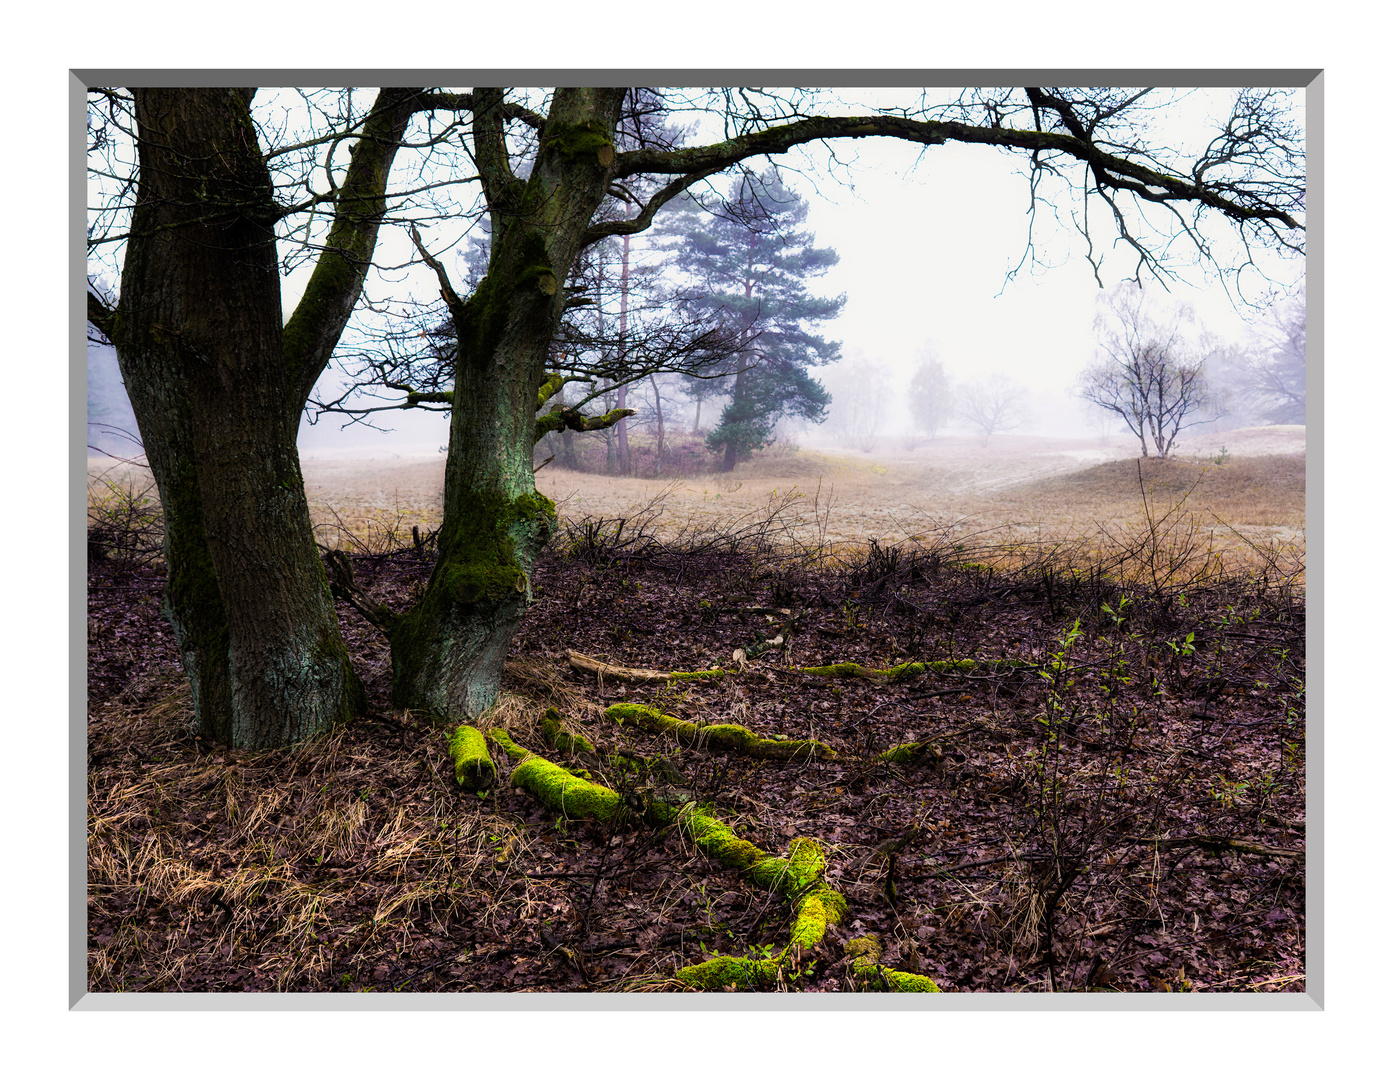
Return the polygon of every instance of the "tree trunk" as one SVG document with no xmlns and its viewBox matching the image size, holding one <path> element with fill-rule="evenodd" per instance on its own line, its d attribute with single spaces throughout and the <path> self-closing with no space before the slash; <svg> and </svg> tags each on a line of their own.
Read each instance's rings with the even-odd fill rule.
<svg viewBox="0 0 1393 1080">
<path fill-rule="evenodd" d="M 362 706 L 362 688 L 350 666 L 314 541 L 295 443 L 299 406 L 285 363 L 271 183 L 249 115 L 250 91 L 234 89 L 135 90 L 140 139 L 140 184 L 123 273 L 120 302 L 109 326 L 162 502 L 169 578 L 164 601 L 193 690 L 196 725 L 207 738 L 249 748 L 275 747 L 307 737 Z"/>
<path fill-rule="evenodd" d="M 390 634 L 395 702 L 452 716 L 475 717 L 493 704 L 499 688 L 504 658 L 531 595 L 530 575 L 537 556 L 555 525 L 555 505 L 535 491 L 531 464 L 538 388 L 543 384 L 547 352 L 563 313 L 565 280 L 605 190 L 623 89 L 558 89 L 540 141 L 541 150 L 526 183 L 511 175 L 503 148 L 502 91 L 476 88 L 474 96 L 475 153 L 494 224 L 495 247 L 488 274 L 467 302 L 446 293 L 459 344 L 438 560 L 420 603 L 399 621 Z"/>
</svg>

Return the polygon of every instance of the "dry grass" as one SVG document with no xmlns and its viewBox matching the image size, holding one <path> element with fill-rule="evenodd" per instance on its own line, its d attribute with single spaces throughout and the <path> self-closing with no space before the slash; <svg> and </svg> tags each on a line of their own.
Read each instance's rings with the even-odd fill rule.
<svg viewBox="0 0 1393 1080">
<path fill-rule="evenodd" d="M 89 958 L 89 989 L 139 991 L 346 988 L 361 974 L 352 968 L 329 971 L 330 957 L 369 953 L 409 925 L 448 923 L 461 903 L 480 903 L 477 869 L 492 861 L 489 837 L 500 829 L 484 815 L 461 819 L 448 783 L 418 785 L 411 804 L 390 805 L 378 794 L 384 786 L 420 773 L 423 752 L 427 769 L 449 777 L 439 740 L 428 737 L 384 763 L 381 748 L 359 749 L 346 727 L 297 748 L 260 754 L 191 751 L 187 734 L 190 706 L 186 687 L 146 707 L 115 702 L 89 720 L 93 753 L 118 762 L 90 770 L 88 802 L 88 923 L 99 923 L 108 911 L 126 913 L 114 932 L 95 939 Z M 207 985 L 200 976 L 201 958 L 215 955 L 244 973 L 243 987 Z M 275 973 L 263 986 L 261 972 Z"/>
<path fill-rule="evenodd" d="M 1251 428 L 1196 440 L 1188 453 L 1167 461 L 1136 460 L 1134 444 L 1119 440 L 1102 447 L 1095 441 L 996 437 L 986 446 L 971 438 L 886 442 L 880 458 L 783 447 L 738 466 L 734 472 L 666 481 L 565 471 L 554 463 L 537 474 L 538 489 L 555 501 L 564 520 L 628 521 L 667 543 L 736 534 L 759 526 L 764 540 L 826 552 L 861 550 L 872 537 L 882 544 L 937 545 L 947 536 L 970 550 L 1057 547 L 1063 563 L 1085 563 L 1129 545 L 1125 539 L 1165 518 L 1172 542 L 1181 523 L 1194 532 L 1181 547 L 1202 547 L 1221 558 L 1226 568 L 1264 572 L 1274 559 L 1286 566 L 1304 556 L 1305 497 L 1304 427 Z M 304 461 L 307 494 L 319 541 L 331 547 L 378 551 L 410 544 L 412 525 L 425 532 L 440 525 L 444 458 L 434 457 L 318 458 Z M 141 491 L 145 482 L 139 471 L 104 458 L 89 464 L 89 504 L 112 503 L 114 490 Z"/>
</svg>

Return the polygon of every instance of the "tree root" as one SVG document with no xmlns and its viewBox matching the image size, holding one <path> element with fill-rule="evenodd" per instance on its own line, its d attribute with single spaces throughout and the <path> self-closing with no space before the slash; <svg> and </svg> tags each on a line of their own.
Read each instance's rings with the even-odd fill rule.
<svg viewBox="0 0 1393 1080">
<path fill-rule="evenodd" d="M 596 753 L 595 747 L 585 736 L 565 729 L 560 712 L 554 708 L 548 708 L 542 718 L 541 723 L 542 732 L 549 746 L 563 753 L 581 753 L 591 755 Z"/>
<path fill-rule="evenodd" d="M 494 728 L 488 735 L 517 762 L 510 776 L 510 783 L 531 795 L 549 809 L 570 818 L 590 818 L 604 822 L 623 820 L 630 814 L 630 809 L 622 795 L 608 788 L 596 784 L 556 764 L 538 756 L 513 742 L 504 729 Z"/>
<path fill-rule="evenodd" d="M 759 758 L 778 760 L 811 759 L 831 760 L 837 756 L 829 745 L 816 740 L 781 740 L 760 738 L 747 728 L 733 724 L 717 724 L 702 726 L 663 714 L 649 707 L 635 704 L 615 704 L 605 711 L 606 717 L 620 724 L 630 723 L 650 731 L 672 733 L 685 746 L 702 746 L 735 751 Z"/>
<path fill-rule="evenodd" d="M 728 986 L 765 987 L 784 984 L 786 977 L 795 977 L 804 953 L 820 944 L 829 925 L 839 922 L 846 912 L 846 900 L 822 880 L 826 860 L 821 843 L 806 837 L 792 840 L 787 856 L 774 857 L 737 835 L 723 822 L 691 804 L 676 807 L 655 799 L 644 808 L 642 819 L 653 826 L 676 825 L 703 854 L 794 903 L 794 916 L 789 943 L 780 953 L 764 958 L 717 957 L 677 970 L 675 978 L 694 989 L 720 989 Z M 503 728 L 494 728 L 488 735 L 516 762 L 509 783 L 528 792 L 550 810 L 572 817 L 586 817 L 605 822 L 623 820 L 633 811 L 621 793 L 590 782 L 516 744 Z"/>
</svg>

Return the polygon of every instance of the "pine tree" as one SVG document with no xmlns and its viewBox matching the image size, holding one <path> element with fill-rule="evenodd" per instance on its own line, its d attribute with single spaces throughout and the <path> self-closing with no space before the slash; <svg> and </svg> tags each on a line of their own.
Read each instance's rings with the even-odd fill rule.
<svg viewBox="0 0 1393 1080">
<path fill-rule="evenodd" d="M 723 472 L 772 441 L 775 424 L 782 416 L 797 416 L 820 423 L 831 396 L 808 368 L 839 360 L 840 345 L 815 334 L 811 328 L 839 315 L 846 297 L 825 298 L 809 294 L 806 281 L 825 272 L 839 260 L 834 249 L 814 247 L 814 234 L 802 228 L 808 205 L 770 170 L 759 176 L 745 175 L 734 184 L 722 208 L 705 214 L 691 198 L 663 232 L 662 245 L 672 253 L 670 265 L 684 278 L 679 304 L 690 313 L 722 319 L 740 330 L 736 352 L 711 364 L 705 375 L 719 379 L 731 399 L 706 441 L 710 448 L 723 453 Z"/>
</svg>

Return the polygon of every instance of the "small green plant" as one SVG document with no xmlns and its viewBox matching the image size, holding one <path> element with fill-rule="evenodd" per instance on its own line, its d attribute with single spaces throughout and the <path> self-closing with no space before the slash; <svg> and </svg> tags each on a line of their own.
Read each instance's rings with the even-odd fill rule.
<svg viewBox="0 0 1393 1080">
<path fill-rule="evenodd" d="M 1211 797 L 1225 809 L 1232 809 L 1242 801 L 1250 785 L 1246 782 L 1234 781 L 1221 777 L 1214 786 L 1210 788 Z"/>
<path fill-rule="evenodd" d="M 1195 635 L 1191 630 L 1183 640 L 1166 642 L 1176 657 L 1187 657 L 1192 655 L 1195 650 L 1194 641 Z"/>
<path fill-rule="evenodd" d="M 1223 466 L 1230 460 L 1231 455 L 1227 450 L 1226 446 L 1221 445 L 1219 452 L 1213 459 L 1214 465 Z"/>
</svg>

